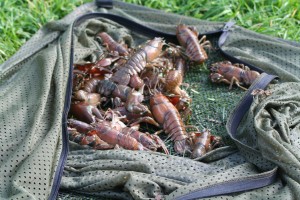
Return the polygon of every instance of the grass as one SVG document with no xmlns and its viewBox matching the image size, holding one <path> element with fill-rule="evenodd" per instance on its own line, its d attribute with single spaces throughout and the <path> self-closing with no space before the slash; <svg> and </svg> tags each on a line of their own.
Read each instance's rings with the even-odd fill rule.
<svg viewBox="0 0 300 200">
<path fill-rule="evenodd" d="M 290 40 L 300 41 L 300 29 L 298 28 L 300 24 L 300 2 L 297 0 L 207 0 L 175 0 L 171 1 L 167 0 L 125 0 L 126 2 L 133 3 L 180 14 L 201 19 L 206 19 L 212 21 L 228 21 L 233 18 L 239 25 L 257 32 L 274 36 Z M 0 63 L 3 62 L 19 49 L 22 44 L 27 40 L 40 28 L 46 23 L 50 21 L 60 19 L 68 13 L 75 9 L 75 7 L 91 0 L 47 0 L 43 1 L 35 0 L 1 0 L 0 3 L 1 10 L 0 15 Z"/>
<path fill-rule="evenodd" d="M 87 0 L 47 0 L 43 1 L 35 0 L 0 0 L 0 6 L 1 10 L 0 15 L 0 35 L 1 33 L 0 42 L 0 63 L 4 62 L 8 58 L 14 53 L 39 29 L 49 21 L 57 20 L 61 18 L 73 10 L 78 6 L 86 2 L 90 2 Z"/>
<path fill-rule="evenodd" d="M 204 19 L 212 21 L 228 21 L 233 18 L 237 23 L 239 25 L 254 31 L 279 37 L 286 39 L 300 41 L 300 32 L 299 28 L 300 22 L 300 2 L 296 0 L 291 0 L 287 1 L 281 0 L 214 0 L 191 0 L 193 1 L 177 0 L 173 1 L 163 0 L 158 1 L 154 0 L 127 0 L 127 2 L 134 3 L 154 8 L 166 10 L 168 12 L 172 12 L 201 19 Z"/>
</svg>

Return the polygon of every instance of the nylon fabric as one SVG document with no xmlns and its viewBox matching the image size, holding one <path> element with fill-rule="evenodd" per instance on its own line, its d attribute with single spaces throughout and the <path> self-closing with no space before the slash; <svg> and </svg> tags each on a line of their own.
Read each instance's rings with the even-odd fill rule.
<svg viewBox="0 0 300 200">
<path fill-rule="evenodd" d="M 206 186 L 225 182 L 238 178 L 249 178 L 254 177 L 276 165 L 280 167 L 280 175 L 274 184 L 250 191 L 212 197 L 207 199 L 293 199 L 299 198 L 299 137 L 299 98 L 297 94 L 300 60 L 298 56 L 300 52 L 300 45 L 255 33 L 234 25 L 221 49 L 227 53 L 276 75 L 284 82 L 271 86 L 270 90 L 272 94 L 268 97 L 256 96 L 250 110 L 241 122 L 236 142 L 229 137 L 225 125 L 230 113 L 245 93 L 235 86 L 230 92 L 227 85 L 214 85 L 208 80 L 209 71 L 205 68 L 213 62 L 225 59 L 217 48 L 218 36 L 207 36 L 214 47 L 208 51 L 209 59 L 205 65 L 190 69 L 184 81 L 191 85 L 187 90 L 193 100 L 192 107 L 193 113 L 191 121 L 195 126 L 210 128 L 213 133 L 223 137 L 227 146 L 215 150 L 202 157 L 195 160 L 171 155 L 123 150 L 97 151 L 69 142 L 70 150 L 61 182 L 59 199 L 97 199 L 101 198 L 114 199 L 149 199 L 158 198 L 173 199 Z M 76 18 L 88 13 L 96 12 L 111 13 L 126 17 L 147 26 L 174 34 L 178 22 L 195 26 L 201 34 L 218 31 L 226 24 L 222 22 L 210 22 L 116 1 L 113 9 L 98 8 L 92 3 L 84 4 L 62 19 L 48 24 L 39 31 L 13 56 L 0 66 L 0 117 L 1 121 L 0 134 L 1 155 L 0 160 L 0 176 L 4 177 L 0 183 L 0 199 L 48 199 L 53 185 L 53 179 L 61 153 L 62 143 L 62 118 L 69 70 L 72 26 Z M 96 32 L 105 31 L 118 41 L 123 40 L 129 47 L 135 47 L 149 39 L 112 21 L 100 17 L 84 21 L 74 28 L 74 62 L 79 63 L 87 61 L 93 62 L 103 55 L 103 48 L 95 39 Z M 253 148 L 257 153 L 252 153 Z"/>
<path fill-rule="evenodd" d="M 44 199 L 48 197 L 51 189 L 54 174 L 56 170 L 62 146 L 61 136 L 62 130 L 62 117 L 64 105 L 66 82 L 68 75 L 69 68 L 64 66 L 69 66 L 69 48 L 64 48 L 70 46 L 70 30 L 61 35 L 61 41 L 56 41 L 46 47 L 26 60 L 17 65 L 12 66 L 6 72 L 1 74 L 0 105 L 0 114 L 1 124 L 0 128 L 1 138 L 1 149 L 0 172 L 1 177 L 0 190 L 0 199 L 19 199 L 17 198 L 33 199 L 37 197 Z"/>
</svg>

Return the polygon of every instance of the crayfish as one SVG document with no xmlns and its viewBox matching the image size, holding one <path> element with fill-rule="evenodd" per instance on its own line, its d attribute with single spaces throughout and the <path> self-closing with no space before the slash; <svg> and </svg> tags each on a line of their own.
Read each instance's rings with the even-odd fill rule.
<svg viewBox="0 0 300 200">
<path fill-rule="evenodd" d="M 197 31 L 195 27 L 189 27 L 183 24 L 179 24 L 181 25 L 178 25 L 176 31 L 176 35 L 180 45 L 185 48 L 185 53 L 189 58 L 192 61 L 198 64 L 200 64 L 207 60 L 208 58 L 207 54 L 203 47 L 211 46 L 209 41 L 206 41 L 206 36 L 203 36 L 199 42 L 198 37 L 199 33 Z"/>
<path fill-rule="evenodd" d="M 228 89 L 232 89 L 233 84 L 235 84 L 240 88 L 244 90 L 248 89 L 242 86 L 249 86 L 254 82 L 256 78 L 260 76 L 260 73 L 256 71 L 250 69 L 242 64 L 233 64 L 229 61 L 224 61 L 222 62 L 218 62 L 211 65 L 210 68 L 211 73 L 210 76 L 211 81 L 215 83 L 219 83 L 223 82 L 230 85 Z"/>
<path fill-rule="evenodd" d="M 155 39 L 149 41 L 133 55 L 132 55 L 126 63 L 116 72 L 114 74 L 111 79 L 118 84 L 123 85 L 128 85 L 132 76 L 135 74 L 140 73 L 145 67 L 147 63 L 152 61 L 159 56 L 160 52 L 161 53 L 164 42 L 163 42 L 162 38 L 153 38 Z"/>
<path fill-rule="evenodd" d="M 193 146 L 193 151 L 191 157 L 194 158 L 200 157 L 204 155 L 208 152 L 214 149 L 219 147 L 224 146 L 224 144 L 221 138 L 218 136 L 211 135 L 211 134 L 210 130 L 206 129 L 205 130 L 191 133 L 192 142 Z"/>
<path fill-rule="evenodd" d="M 105 32 L 101 32 L 100 34 L 99 32 L 97 36 L 101 38 L 102 42 L 103 45 L 107 47 L 107 49 L 111 51 L 112 52 L 118 52 L 119 55 L 124 56 L 129 54 L 127 48 L 123 45 L 117 42 Z"/>
<path fill-rule="evenodd" d="M 164 131 L 173 143 L 175 152 L 179 154 L 189 154 L 193 158 L 201 156 L 212 149 L 218 146 L 220 139 L 211 135 L 209 131 L 191 133 L 187 132 L 184 118 L 191 113 L 190 109 L 191 99 L 186 91 L 182 88 L 184 75 L 189 70 L 189 65 L 203 63 L 208 57 L 203 47 L 210 44 L 204 37 L 198 41 L 198 34 L 195 29 L 180 24 L 177 28 L 177 35 L 179 42 L 185 49 L 185 54 L 181 52 L 180 48 L 175 48 L 165 43 L 164 38 L 155 38 L 134 49 L 117 42 L 105 32 L 99 33 L 95 36 L 99 38 L 104 50 L 98 61 L 74 65 L 73 91 L 68 123 L 69 139 L 74 142 L 95 149 L 103 150 L 117 148 L 132 150 L 159 151 L 169 155 L 169 152 L 164 142 L 157 134 Z M 210 69 L 216 74 L 218 69 L 216 65 Z M 156 132 L 151 134 L 149 130 Z"/>
<path fill-rule="evenodd" d="M 150 106 L 152 113 L 154 117 L 163 128 L 166 133 L 170 135 L 171 139 L 171 140 L 175 142 L 174 147 L 175 151 L 178 153 L 183 154 L 185 150 L 186 151 L 190 151 L 190 146 L 189 146 L 187 133 L 185 129 L 185 127 L 177 109 L 176 108 L 164 95 L 158 92 L 154 94 L 153 94 L 150 100 Z"/>
</svg>

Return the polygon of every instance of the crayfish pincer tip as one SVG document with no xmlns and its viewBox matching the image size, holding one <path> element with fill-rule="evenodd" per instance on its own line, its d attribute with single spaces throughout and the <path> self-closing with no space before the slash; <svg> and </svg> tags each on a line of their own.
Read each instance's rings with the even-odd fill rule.
<svg viewBox="0 0 300 200">
<path fill-rule="evenodd" d="M 149 151 L 151 150 L 147 148 L 141 144 L 139 144 L 138 149 L 144 151 Z"/>
</svg>

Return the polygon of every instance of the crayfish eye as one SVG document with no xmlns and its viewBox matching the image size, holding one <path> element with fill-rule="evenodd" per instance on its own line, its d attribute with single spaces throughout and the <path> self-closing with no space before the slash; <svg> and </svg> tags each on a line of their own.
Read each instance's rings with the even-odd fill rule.
<svg viewBox="0 0 300 200">
<path fill-rule="evenodd" d="M 210 67 L 210 71 L 213 72 L 217 72 L 218 70 L 218 66 L 217 65 L 213 65 Z"/>
</svg>

